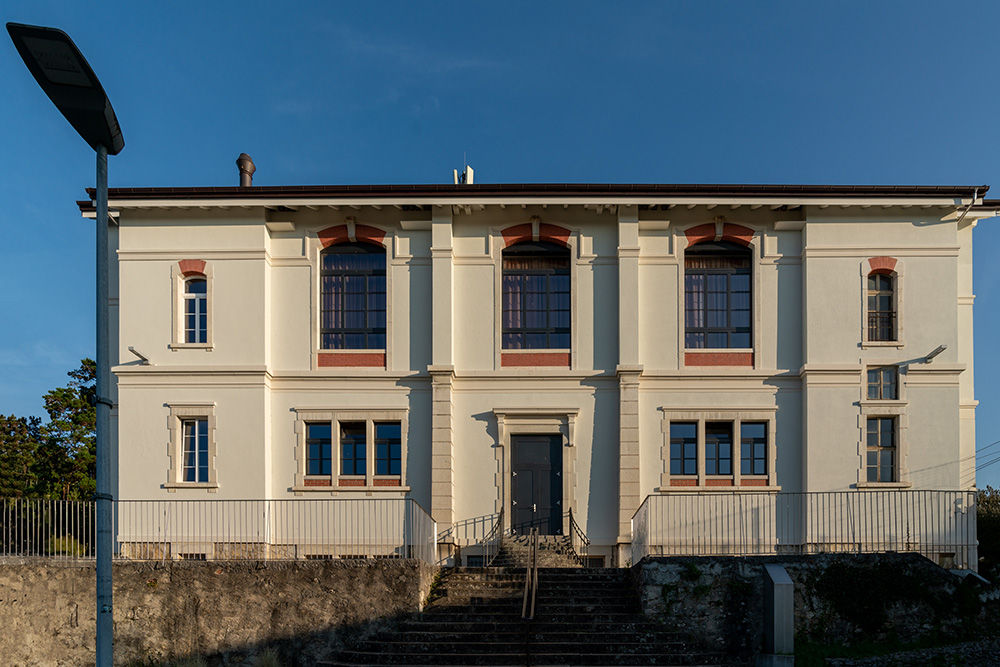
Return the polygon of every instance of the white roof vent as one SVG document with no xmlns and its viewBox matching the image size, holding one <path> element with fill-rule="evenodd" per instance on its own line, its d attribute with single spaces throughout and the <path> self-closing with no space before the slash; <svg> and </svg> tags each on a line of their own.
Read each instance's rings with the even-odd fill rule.
<svg viewBox="0 0 1000 667">
<path fill-rule="evenodd" d="M 466 165 L 462 173 L 460 174 L 457 169 L 453 170 L 454 184 L 457 185 L 461 184 L 465 185 L 469 185 L 473 184 L 474 178 L 474 169 L 470 166 Z"/>
</svg>

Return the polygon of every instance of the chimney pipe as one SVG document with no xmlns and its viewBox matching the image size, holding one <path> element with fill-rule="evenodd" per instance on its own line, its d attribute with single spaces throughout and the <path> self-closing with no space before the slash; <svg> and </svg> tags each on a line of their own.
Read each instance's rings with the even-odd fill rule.
<svg viewBox="0 0 1000 667">
<path fill-rule="evenodd" d="M 252 186 L 253 175 L 256 169 L 251 157 L 245 153 L 241 153 L 236 162 L 240 172 L 240 187 L 248 187 Z"/>
</svg>

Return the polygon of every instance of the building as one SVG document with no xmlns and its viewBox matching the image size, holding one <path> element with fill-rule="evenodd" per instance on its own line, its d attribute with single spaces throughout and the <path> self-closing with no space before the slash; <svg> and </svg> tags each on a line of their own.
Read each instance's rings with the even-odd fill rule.
<svg viewBox="0 0 1000 667">
<path fill-rule="evenodd" d="M 504 529 L 538 525 L 544 534 L 570 531 L 569 512 L 591 541 L 590 554 L 623 564 L 633 536 L 632 517 L 647 497 L 727 498 L 825 492 L 871 497 L 921 490 L 968 491 L 975 483 L 972 244 L 976 220 L 996 214 L 984 187 L 945 186 L 460 184 L 359 186 L 112 188 L 112 355 L 116 380 L 117 497 L 124 500 L 213 499 L 413 498 L 434 517 L 442 556 L 473 552 L 502 512 Z M 80 209 L 93 216 L 92 200 Z"/>
</svg>

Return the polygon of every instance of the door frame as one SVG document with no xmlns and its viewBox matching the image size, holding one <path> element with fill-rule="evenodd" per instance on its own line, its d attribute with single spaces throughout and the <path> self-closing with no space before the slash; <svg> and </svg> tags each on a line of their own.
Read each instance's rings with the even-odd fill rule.
<svg viewBox="0 0 1000 667">
<path fill-rule="evenodd" d="M 505 507 L 502 529 L 505 532 L 510 529 L 512 522 L 510 511 L 511 504 L 512 458 L 511 435 L 560 435 L 562 439 L 562 534 L 567 535 L 569 530 L 567 510 L 571 509 L 578 516 L 576 497 L 576 462 L 575 429 L 579 408 L 518 408 L 514 409 L 493 409 L 498 428 L 496 448 L 497 480 L 498 495 L 495 508 L 498 513 Z"/>
</svg>

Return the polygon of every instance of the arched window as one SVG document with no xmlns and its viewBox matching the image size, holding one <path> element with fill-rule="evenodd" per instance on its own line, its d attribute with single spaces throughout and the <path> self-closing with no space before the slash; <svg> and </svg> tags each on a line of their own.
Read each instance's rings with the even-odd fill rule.
<svg viewBox="0 0 1000 667">
<path fill-rule="evenodd" d="M 320 290 L 321 312 L 320 333 L 322 349 L 386 349 L 386 255 L 383 246 L 359 242 L 334 244 L 321 253 L 321 283 Z"/>
<path fill-rule="evenodd" d="M 896 335 L 895 281 L 892 274 L 881 272 L 868 274 L 867 285 L 867 313 L 868 341 L 896 341 Z"/>
<path fill-rule="evenodd" d="M 208 306 L 207 283 L 205 277 L 196 277 L 185 280 L 184 285 L 184 342 L 189 343 L 207 343 L 208 319 Z"/>
<path fill-rule="evenodd" d="M 569 349 L 571 328 L 570 299 L 570 253 L 568 248 L 554 243 L 529 241 L 515 244 L 504 249 L 502 263 L 502 348 L 507 350 L 524 349 Z"/>
<path fill-rule="evenodd" d="M 685 252 L 685 348 L 690 349 L 747 349 L 752 347 L 751 253 L 748 247 L 728 242 L 705 242 L 689 247 Z"/>
</svg>

